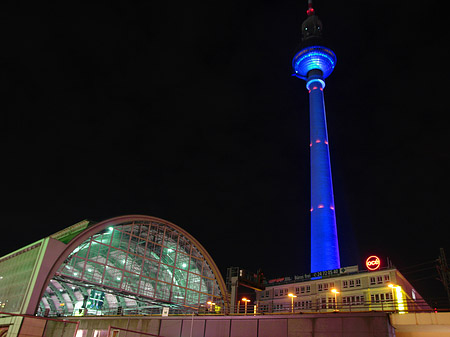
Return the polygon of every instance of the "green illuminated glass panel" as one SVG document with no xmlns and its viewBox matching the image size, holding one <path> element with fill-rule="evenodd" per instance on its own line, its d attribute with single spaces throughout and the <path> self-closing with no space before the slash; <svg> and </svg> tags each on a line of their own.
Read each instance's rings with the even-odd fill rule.
<svg viewBox="0 0 450 337">
<path fill-rule="evenodd" d="M 106 267 L 104 279 L 104 283 L 106 286 L 110 286 L 116 288 L 120 288 L 121 282 L 123 277 L 122 272 L 121 270 L 107 266 Z"/>
<path fill-rule="evenodd" d="M 186 295 L 186 289 L 180 287 L 174 286 L 172 288 L 172 302 L 179 303 L 184 303 Z"/>
<path fill-rule="evenodd" d="M 202 266 L 202 260 L 195 258 L 192 257 L 190 262 L 189 271 L 193 273 L 200 274 L 201 276 Z"/>
<path fill-rule="evenodd" d="M 148 242 L 147 248 L 145 252 L 145 256 L 146 258 L 155 260 L 159 261 L 160 259 L 161 254 L 162 250 L 162 246 L 161 246 L 157 244 Z"/>
<path fill-rule="evenodd" d="M 139 279 L 139 275 L 127 272 L 124 272 L 124 275 L 122 284 L 122 288 L 127 291 L 129 291 L 133 293 L 138 293 Z"/>
<path fill-rule="evenodd" d="M 170 297 L 171 285 L 166 283 L 160 282 L 157 283 L 156 293 L 156 297 L 160 299 L 168 301 Z"/>
<path fill-rule="evenodd" d="M 158 279 L 165 282 L 170 283 L 172 282 L 173 272 L 173 268 L 162 264 L 161 263 L 158 275 Z"/>
<path fill-rule="evenodd" d="M 199 303 L 199 293 L 195 291 L 188 290 L 186 296 L 186 305 L 197 307 Z"/>
<path fill-rule="evenodd" d="M 188 284 L 188 288 L 194 290 L 198 291 L 200 290 L 201 278 L 200 276 L 193 274 L 189 274 Z"/>
<path fill-rule="evenodd" d="M 174 272 L 174 283 L 183 287 L 186 287 L 187 279 L 187 272 L 179 269 L 175 269 Z"/>
<path fill-rule="evenodd" d="M 162 262 L 168 265 L 169 265 L 173 266 L 175 262 L 175 256 L 176 254 L 174 249 L 164 247 L 163 250 L 161 258 Z"/>
<path fill-rule="evenodd" d="M 143 296 L 154 297 L 155 295 L 156 285 L 156 281 L 143 277 L 141 277 L 139 287 L 139 293 L 143 295 Z"/>
<path fill-rule="evenodd" d="M 176 258 L 176 267 L 180 269 L 187 270 L 188 270 L 189 266 L 189 256 L 178 252 Z"/>
<path fill-rule="evenodd" d="M 157 277 L 158 270 L 159 264 L 158 262 L 151 260 L 145 260 L 144 262 L 144 266 L 142 271 L 142 275 L 148 277 L 156 279 Z"/>
</svg>

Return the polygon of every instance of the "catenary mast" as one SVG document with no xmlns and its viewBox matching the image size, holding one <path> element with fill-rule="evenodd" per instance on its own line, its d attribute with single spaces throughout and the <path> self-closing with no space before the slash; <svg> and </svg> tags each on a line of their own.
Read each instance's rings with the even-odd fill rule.
<svg viewBox="0 0 450 337">
<path fill-rule="evenodd" d="M 311 0 L 309 0 L 307 13 L 308 17 L 302 24 L 302 42 L 301 49 L 294 57 L 293 61 L 294 75 L 306 81 L 306 87 L 309 91 L 310 111 L 310 149 L 311 173 L 311 273 L 340 268 L 339 251 L 331 170 L 323 90 L 325 86 L 325 80 L 332 72 L 336 63 L 336 57 L 333 51 L 323 46 L 322 37 L 322 23 L 315 14 Z"/>
</svg>

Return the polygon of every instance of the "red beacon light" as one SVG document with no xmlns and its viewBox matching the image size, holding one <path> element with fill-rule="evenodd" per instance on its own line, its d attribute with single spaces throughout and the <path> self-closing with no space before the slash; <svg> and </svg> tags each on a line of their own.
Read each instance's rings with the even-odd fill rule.
<svg viewBox="0 0 450 337">
<path fill-rule="evenodd" d="M 308 2 L 308 6 L 307 15 L 309 16 L 314 15 L 314 10 L 312 6 L 312 0 L 309 0 Z"/>
</svg>

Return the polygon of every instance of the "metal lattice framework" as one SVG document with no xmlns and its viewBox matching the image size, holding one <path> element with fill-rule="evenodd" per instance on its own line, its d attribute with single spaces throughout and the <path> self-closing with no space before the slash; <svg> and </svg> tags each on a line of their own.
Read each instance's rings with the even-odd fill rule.
<svg viewBox="0 0 450 337">
<path fill-rule="evenodd" d="M 223 280 L 215 264 L 204 248 L 190 235 L 179 227 L 164 220 L 146 216 L 129 216 L 106 221 L 86 230 L 90 235 L 82 240 L 86 233 L 78 235 L 73 241 L 82 243 L 72 245 L 68 255 L 58 267 L 56 272 L 50 281 L 44 293 L 39 308 L 51 314 L 71 314 L 77 303 L 83 302 L 94 290 L 104 295 L 102 312 L 114 313 L 119 309 L 133 313 L 144 313 L 163 306 L 170 306 L 184 311 L 196 309 L 210 301 L 219 306 L 225 306 L 226 291 Z"/>
</svg>

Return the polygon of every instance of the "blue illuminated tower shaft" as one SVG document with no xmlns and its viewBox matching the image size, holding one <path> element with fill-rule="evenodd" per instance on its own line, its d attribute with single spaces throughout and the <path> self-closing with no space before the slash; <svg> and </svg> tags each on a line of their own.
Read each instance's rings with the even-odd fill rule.
<svg viewBox="0 0 450 337">
<path fill-rule="evenodd" d="M 294 76 L 306 80 L 306 86 L 310 94 L 310 127 L 311 169 L 311 269 L 312 273 L 340 268 L 340 262 L 334 202 L 329 150 L 323 91 L 325 84 L 324 80 L 333 72 L 336 62 L 336 56 L 332 50 L 322 45 L 322 23 L 316 15 L 312 5 L 312 0 L 308 0 L 307 18 L 302 22 L 302 48 L 297 52 L 292 61 Z"/>
<path fill-rule="evenodd" d="M 310 109 L 310 138 L 311 180 L 311 273 L 315 272 L 340 268 L 339 251 L 334 201 L 330 160 L 325 109 L 323 91 L 325 84 L 322 79 L 313 76 L 313 78 L 308 78 L 307 87 L 309 91 Z"/>
</svg>

